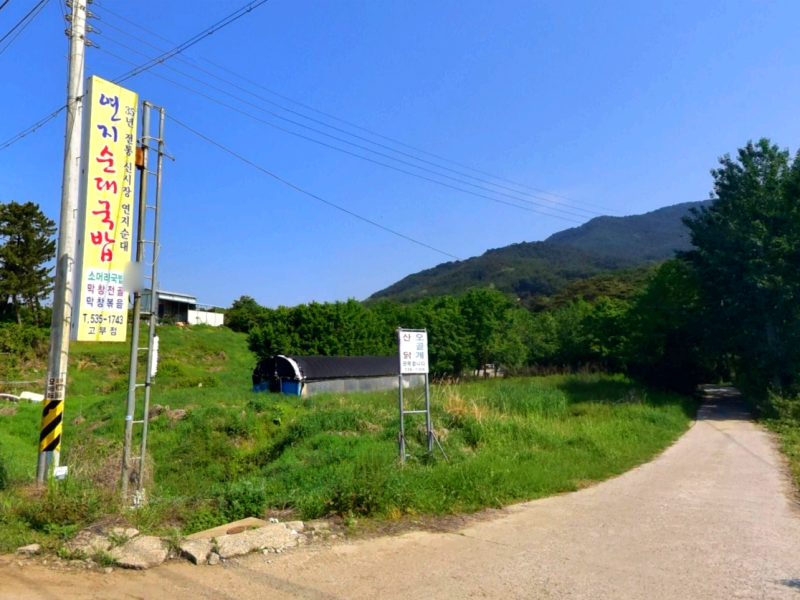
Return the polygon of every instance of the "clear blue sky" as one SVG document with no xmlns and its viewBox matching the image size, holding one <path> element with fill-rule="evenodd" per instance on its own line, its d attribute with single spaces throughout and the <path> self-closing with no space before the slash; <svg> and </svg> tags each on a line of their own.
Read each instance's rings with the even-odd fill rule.
<svg viewBox="0 0 800 600">
<path fill-rule="evenodd" d="M 767 2 L 721 1 L 415 1 L 273 0 L 188 50 L 186 57 L 205 57 L 293 99 L 389 137 L 504 178 L 626 214 L 646 212 L 669 204 L 707 198 L 717 157 L 763 135 L 796 151 L 800 134 L 800 35 L 800 4 L 795 0 Z M 161 288 L 196 294 L 201 302 L 225 306 L 244 293 L 269 306 L 365 297 L 407 275 L 449 259 L 345 215 L 281 184 L 169 122 L 165 138 L 177 161 L 165 167 Z M 513 242 L 540 240 L 575 223 L 494 203 L 378 166 L 270 128 L 145 72 L 125 84 L 178 118 L 298 186 L 373 220 L 464 259 Z M 57 1 L 53 0 L 1 57 L 0 143 L 64 103 L 66 71 L 64 25 Z M 88 51 L 87 72 L 111 80 L 131 68 L 103 51 L 140 63 L 146 59 L 114 43 L 137 46 L 152 56 L 157 52 L 112 29 L 111 24 L 164 48 L 172 47 L 103 11 L 105 7 L 180 44 L 241 6 L 245 0 L 102 1 L 91 39 L 101 48 Z M 54 219 L 59 211 L 64 115 L 0 153 L 0 200 L 36 201 Z M 287 124 L 160 66 L 152 70 L 304 134 L 347 148 L 344 144 Z M 35 4 L 35 0 L 11 0 L 0 13 L 0 36 Z M 198 60 L 199 65 L 275 101 L 340 127 L 349 127 L 302 109 Z M 167 63 L 293 119 L 304 121 L 174 61 Z M 504 196 L 473 190 L 508 202 Z"/>
</svg>

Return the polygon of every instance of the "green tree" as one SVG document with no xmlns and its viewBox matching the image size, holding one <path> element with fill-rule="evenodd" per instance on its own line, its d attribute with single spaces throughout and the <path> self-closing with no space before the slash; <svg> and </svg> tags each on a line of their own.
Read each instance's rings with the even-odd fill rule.
<svg viewBox="0 0 800 600">
<path fill-rule="evenodd" d="M 707 343 L 710 338 L 708 334 L 709 311 L 704 307 L 700 295 L 698 280 L 691 264 L 677 258 L 663 263 L 646 288 L 636 299 L 620 326 L 626 337 L 621 359 L 629 373 L 654 385 L 690 392 L 696 385 L 713 376 L 713 356 Z"/>
<path fill-rule="evenodd" d="M 778 392 L 795 381 L 798 367 L 798 333 L 800 290 L 800 156 L 794 157 L 762 138 L 758 143 L 749 143 L 739 150 L 735 158 L 726 155 L 720 159 L 720 167 L 713 170 L 715 202 L 710 207 L 695 211 L 686 221 L 695 249 L 684 256 L 693 265 L 708 314 L 713 319 L 709 324 L 715 335 L 739 360 L 739 372 L 748 372 L 765 387 L 770 384 Z"/>
<path fill-rule="evenodd" d="M 262 316 L 265 309 L 261 306 L 251 297 L 245 295 L 234 301 L 230 309 L 227 310 L 225 316 L 225 324 L 234 331 L 248 333 L 259 323 L 259 318 Z"/>
<path fill-rule="evenodd" d="M 34 322 L 39 326 L 41 319 L 41 302 L 52 290 L 53 277 L 51 275 L 53 268 L 46 265 L 54 259 L 56 246 L 53 237 L 56 231 L 55 222 L 45 216 L 37 204 L 31 202 L 19 203 L 13 201 L 0 205 L 0 303 L 7 305 L 10 301 L 14 308 L 18 324 L 22 326 L 22 307 L 27 306 L 33 317 Z"/>
<path fill-rule="evenodd" d="M 430 368 L 433 373 L 440 375 L 446 374 L 458 376 L 471 367 L 474 356 L 466 321 L 459 300 L 451 296 L 444 296 L 433 299 L 426 299 L 408 308 L 406 317 L 402 325 L 408 328 L 424 328 L 428 330 Z M 396 351 L 394 344 L 391 351 Z"/>
<path fill-rule="evenodd" d="M 507 316 L 506 312 L 512 305 L 508 297 L 498 291 L 485 289 L 475 289 L 469 291 L 458 300 L 472 350 L 471 367 L 479 369 L 494 361 L 493 351 L 496 334 L 502 327 Z"/>
</svg>

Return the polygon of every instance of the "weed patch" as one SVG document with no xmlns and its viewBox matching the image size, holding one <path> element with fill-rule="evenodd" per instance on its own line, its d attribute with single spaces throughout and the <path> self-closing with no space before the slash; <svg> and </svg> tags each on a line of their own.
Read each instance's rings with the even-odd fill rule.
<svg viewBox="0 0 800 600">
<path fill-rule="evenodd" d="M 41 406 L 20 403 L 15 414 L 0 414 L 0 553 L 34 541 L 54 550 L 81 528 L 110 518 L 130 523 L 145 533 L 168 535 L 175 530 L 191 533 L 245 517 L 286 510 L 304 519 L 338 515 L 345 520 L 372 518 L 399 519 L 406 515 L 437 515 L 473 511 L 572 490 L 622 472 L 651 458 L 685 431 L 694 406 L 686 397 L 643 389 L 621 376 L 563 375 L 431 386 L 432 425 L 450 460 L 427 453 L 424 419 L 410 416 L 406 422 L 409 460 L 401 465 L 397 456 L 398 417 L 396 392 L 326 394 L 305 398 L 251 392 L 248 383 L 253 361 L 243 336 L 223 329 L 162 327 L 159 331 L 164 359 L 156 379 L 153 401 L 173 409 L 150 422 L 145 487 L 149 503 L 134 511 L 121 508 L 118 495 L 126 377 L 119 351 L 99 344 L 75 344 L 71 359 L 76 361 L 66 403 L 63 460 L 70 468 L 70 478 L 38 490 L 33 486 Z M 407 409 L 422 408 L 419 390 L 406 395 Z"/>
</svg>

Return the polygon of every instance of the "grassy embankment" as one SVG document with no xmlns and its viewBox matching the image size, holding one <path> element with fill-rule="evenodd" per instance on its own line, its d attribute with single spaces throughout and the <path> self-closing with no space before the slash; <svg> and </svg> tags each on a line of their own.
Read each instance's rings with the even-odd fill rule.
<svg viewBox="0 0 800 600">
<path fill-rule="evenodd" d="M 160 331 L 162 360 L 152 402 L 189 411 L 181 418 L 170 410 L 150 423 L 149 451 L 154 479 L 148 485 L 149 505 L 134 511 L 121 511 L 116 500 L 127 368 L 124 349 L 108 345 L 74 345 L 62 456 L 72 471 L 69 480 L 38 491 L 33 485 L 40 406 L 25 404 L 0 412 L 0 453 L 12 484 L 0 494 L 0 553 L 36 540 L 53 549 L 81 527 L 101 519 L 124 520 L 146 531 L 162 532 L 175 527 L 186 533 L 267 510 L 290 510 L 300 519 L 334 514 L 346 517 L 398 518 L 409 514 L 441 514 L 475 510 L 572 490 L 622 472 L 651 458 L 685 431 L 694 407 L 689 400 L 679 396 L 642 390 L 620 376 L 568 376 L 479 382 L 431 388 L 434 427 L 450 460 L 424 454 L 424 424 L 410 417 L 407 427 L 412 459 L 403 467 L 397 463 L 396 393 L 331 394 L 307 399 L 250 393 L 248 383 L 253 361 L 242 336 L 224 329 L 163 327 Z"/>
</svg>

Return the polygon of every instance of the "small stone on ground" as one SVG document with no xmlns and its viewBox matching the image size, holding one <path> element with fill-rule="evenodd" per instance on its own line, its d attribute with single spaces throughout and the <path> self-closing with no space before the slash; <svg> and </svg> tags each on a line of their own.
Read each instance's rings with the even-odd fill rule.
<svg viewBox="0 0 800 600">
<path fill-rule="evenodd" d="M 304 529 L 304 525 L 303 521 L 290 521 L 283 524 L 289 529 L 295 531 L 298 533 L 303 533 Z"/>
<path fill-rule="evenodd" d="M 89 530 L 82 530 L 66 544 L 66 549 L 72 553 L 81 553 L 87 556 L 91 556 L 98 552 L 107 551 L 110 545 L 109 541 L 106 537 Z"/>
<path fill-rule="evenodd" d="M 213 549 L 213 545 L 210 539 L 194 539 L 192 540 L 186 540 L 180 544 L 181 554 L 186 558 L 195 564 L 202 564 L 206 563 Z"/>
<path fill-rule="evenodd" d="M 297 545 L 297 534 L 293 535 L 283 524 L 271 524 L 261 528 L 233 535 L 223 535 L 217 539 L 219 556 L 225 559 L 250 553 L 256 550 L 260 550 L 265 548 L 277 550 L 289 546 Z"/>
<path fill-rule="evenodd" d="M 209 557 L 208 560 L 208 565 L 215 565 L 219 564 L 220 560 L 220 556 L 216 553 L 212 552 Z"/>
<path fill-rule="evenodd" d="M 41 548 L 39 544 L 29 544 L 31 545 L 24 546 L 17 549 L 17 553 L 23 555 L 28 555 L 28 556 L 37 554 Z"/>
<path fill-rule="evenodd" d="M 165 542 L 158 537 L 148 536 L 141 536 L 131 540 L 122 546 L 112 550 L 111 555 L 119 566 L 132 569 L 148 569 L 159 565 L 165 561 L 168 555 L 168 548 Z"/>
</svg>

